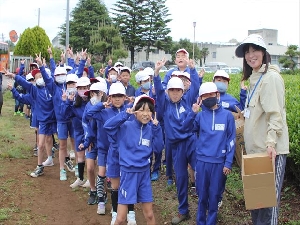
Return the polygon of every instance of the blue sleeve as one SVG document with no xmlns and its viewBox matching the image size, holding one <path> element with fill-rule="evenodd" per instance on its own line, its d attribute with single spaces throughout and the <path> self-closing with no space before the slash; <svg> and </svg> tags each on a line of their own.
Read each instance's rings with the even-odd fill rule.
<svg viewBox="0 0 300 225">
<path fill-rule="evenodd" d="M 92 143 L 96 144 L 94 143 L 96 140 L 96 130 L 97 128 L 95 124 L 96 124 L 94 120 L 92 118 L 91 121 L 90 119 L 87 127 L 87 131 L 85 135 L 83 145 L 84 145 L 84 149 L 88 148 L 89 147 L 91 143 Z"/>
<path fill-rule="evenodd" d="M 156 125 L 152 124 L 152 147 L 153 151 L 160 154 L 164 148 L 164 142 L 163 138 L 162 129 L 159 123 L 156 127 Z"/>
<path fill-rule="evenodd" d="M 105 69 L 105 78 L 108 78 L 108 70 L 112 67 L 108 65 L 107 65 Z"/>
<path fill-rule="evenodd" d="M 86 61 L 87 60 L 82 60 L 84 59 L 80 60 L 79 66 L 78 67 L 78 71 L 77 72 L 78 78 L 82 77 L 85 65 Z"/>
<path fill-rule="evenodd" d="M 203 82 L 203 77 L 199 77 L 199 89 L 202 84 Z"/>
<path fill-rule="evenodd" d="M 16 76 L 15 77 L 15 81 L 24 88 L 25 88 L 27 92 L 30 92 L 31 88 L 33 85 L 33 84 L 25 80 L 22 76 L 18 75 Z"/>
<path fill-rule="evenodd" d="M 199 79 L 199 77 L 196 69 L 190 69 L 190 71 L 191 83 L 189 91 L 187 92 L 188 96 L 188 98 L 190 105 L 191 105 L 196 102 L 198 96 L 200 84 Z"/>
<path fill-rule="evenodd" d="M 53 97 L 55 90 L 55 86 L 54 81 L 52 77 L 49 77 L 48 73 L 45 70 L 44 66 L 42 66 L 38 69 L 40 69 L 42 76 L 44 80 L 46 86 L 49 91 L 52 95 Z"/>
<path fill-rule="evenodd" d="M 23 75 L 25 67 L 25 65 L 21 63 L 20 65 L 20 69 L 18 75 Z"/>
<path fill-rule="evenodd" d="M 89 120 L 93 118 L 100 120 L 101 120 L 100 110 L 101 111 L 106 108 L 105 107 L 102 102 L 100 102 L 92 106 L 86 111 L 85 116 L 85 120 Z"/>
<path fill-rule="evenodd" d="M 20 94 L 14 87 L 11 91 L 14 98 L 20 102 L 27 105 L 31 105 L 31 101 L 30 103 L 29 98 L 31 98 L 29 94 L 24 94 L 26 95 Z"/>
<path fill-rule="evenodd" d="M 170 78 L 172 73 L 174 70 L 175 69 L 172 69 L 168 71 L 167 72 L 164 77 L 164 79 L 162 83 L 163 89 L 166 90 L 167 88 L 167 84 Z"/>
<path fill-rule="evenodd" d="M 154 79 L 154 84 L 156 96 L 157 115 L 157 120 L 160 121 L 162 120 L 164 113 L 166 97 L 165 90 L 162 85 L 160 76 L 154 76 L 153 81 Z"/>
<path fill-rule="evenodd" d="M 74 113 L 73 112 L 73 102 L 67 99 L 66 101 L 61 101 L 60 107 L 60 111 L 61 115 L 63 115 L 68 119 L 73 118 L 71 117 L 75 117 Z"/>
<path fill-rule="evenodd" d="M 225 164 L 224 166 L 230 169 L 232 168 L 232 165 L 235 152 L 236 146 L 236 139 L 235 141 L 236 135 L 236 130 L 234 117 L 230 112 L 228 117 L 227 136 L 227 142 L 226 144 L 227 148 L 225 160 Z"/>
<path fill-rule="evenodd" d="M 68 61 L 68 65 L 72 67 L 73 68 L 74 68 L 75 62 L 73 58 L 69 58 L 67 59 Z"/>
<path fill-rule="evenodd" d="M 117 143 L 117 134 L 122 124 L 130 118 L 131 114 L 127 113 L 125 112 L 127 111 L 123 111 L 119 113 L 116 116 L 112 117 L 105 122 L 104 124 L 104 128 L 110 138 L 110 141 Z"/>
<path fill-rule="evenodd" d="M 94 67 L 93 66 L 89 66 L 88 69 L 88 74 L 89 78 L 94 78 L 95 77 L 94 74 Z"/>
<path fill-rule="evenodd" d="M 51 74 L 54 74 L 56 67 L 56 66 L 55 62 L 53 58 L 50 58 L 50 68 Z"/>
<path fill-rule="evenodd" d="M 182 129 L 181 129 L 183 133 L 190 133 L 191 131 L 195 132 L 198 131 L 199 126 L 198 128 L 197 122 L 196 124 L 195 121 L 195 117 L 198 115 L 195 113 L 191 110 L 187 115 L 185 119 L 182 123 Z"/>
<path fill-rule="evenodd" d="M 247 91 L 243 89 L 241 89 L 240 92 L 240 105 L 238 106 L 241 111 L 242 111 L 244 110 L 247 96 Z"/>
</svg>

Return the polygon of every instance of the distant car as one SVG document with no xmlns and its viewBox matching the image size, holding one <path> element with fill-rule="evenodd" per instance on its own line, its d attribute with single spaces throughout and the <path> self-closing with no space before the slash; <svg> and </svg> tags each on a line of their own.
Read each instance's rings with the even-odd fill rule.
<svg viewBox="0 0 300 225">
<path fill-rule="evenodd" d="M 147 67 L 151 67 L 153 70 L 155 67 L 155 63 L 151 61 L 142 61 L 140 62 L 134 63 L 132 67 L 132 71 L 140 71 Z"/>
<path fill-rule="evenodd" d="M 237 74 L 241 73 L 241 69 L 236 67 L 226 67 L 221 69 L 223 70 L 229 74 Z"/>
<path fill-rule="evenodd" d="M 195 66 L 195 67 L 198 72 L 202 69 L 204 69 L 205 73 L 213 73 L 212 69 L 209 67 L 205 67 Z"/>
<path fill-rule="evenodd" d="M 163 66 L 160 70 L 159 72 L 167 72 L 169 69 L 168 70 L 166 66 Z"/>
</svg>

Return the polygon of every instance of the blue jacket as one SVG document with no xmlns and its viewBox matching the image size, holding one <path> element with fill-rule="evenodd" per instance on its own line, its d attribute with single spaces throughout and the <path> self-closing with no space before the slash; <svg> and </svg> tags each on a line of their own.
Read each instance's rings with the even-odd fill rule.
<svg viewBox="0 0 300 225">
<path fill-rule="evenodd" d="M 150 158 L 152 155 L 154 149 L 163 149 L 163 140 L 162 131 L 160 125 L 156 126 L 151 123 L 145 124 L 140 123 L 136 118 L 130 121 L 127 120 L 132 116 L 124 111 L 113 117 L 105 122 L 104 127 L 112 141 L 118 145 L 119 157 L 119 161 L 121 170 L 128 172 L 140 172 L 149 170 L 150 166 Z"/>
<path fill-rule="evenodd" d="M 99 103 L 93 106 L 88 109 L 85 115 L 85 119 L 88 120 L 95 119 L 97 123 L 97 145 L 98 149 L 102 152 L 107 153 L 110 145 L 107 134 L 103 127 L 104 123 L 109 119 L 115 116 L 121 112 L 127 110 L 125 109 L 131 106 L 129 105 L 124 105 L 120 108 L 119 109 L 113 106 L 110 108 L 105 108 L 102 102 L 99 102 Z"/>
<path fill-rule="evenodd" d="M 126 95 L 129 97 L 132 97 L 133 96 L 134 98 L 135 94 L 135 88 L 130 84 L 129 83 L 127 87 L 125 87 L 126 91 Z"/>
<path fill-rule="evenodd" d="M 196 92 L 192 87 L 185 93 L 180 101 L 176 103 L 174 103 L 170 100 L 163 87 L 159 76 L 154 76 L 154 83 L 156 95 L 157 113 L 157 117 L 159 121 L 163 118 L 166 137 L 171 143 L 175 143 L 183 140 L 193 135 L 193 131 L 186 132 L 182 132 L 182 127 L 185 120 L 189 111 L 191 111 L 192 104 L 195 103 L 196 96 L 198 95 L 198 91 Z M 194 80 L 191 85 L 197 85 L 197 81 L 193 84 Z"/>
<path fill-rule="evenodd" d="M 229 94 L 225 93 L 220 93 L 220 103 L 222 106 L 224 108 L 231 111 L 232 112 L 237 112 L 236 108 L 234 107 L 236 106 L 242 111 L 244 110 L 246 99 L 246 95 L 247 91 L 243 89 L 241 89 L 240 94 L 240 102 L 235 98 Z"/>
<path fill-rule="evenodd" d="M 199 133 L 197 144 L 196 153 L 197 160 L 205 162 L 214 163 L 224 163 L 224 166 L 231 169 L 236 146 L 235 143 L 236 132 L 235 121 L 233 116 L 231 112 L 227 110 L 220 106 L 214 110 L 209 109 L 202 105 L 202 111 L 196 115 L 192 110 L 189 114 L 185 123 L 192 130 Z"/>
<path fill-rule="evenodd" d="M 86 60 L 81 59 L 79 64 L 78 69 L 76 73 L 80 79 L 81 76 L 82 77 L 86 61 Z M 94 70 L 93 66 L 89 66 L 88 69 L 88 77 L 90 78 L 94 78 Z"/>
<path fill-rule="evenodd" d="M 32 99 L 33 99 L 35 104 L 34 105 L 38 121 L 44 123 L 49 123 L 56 122 L 53 103 L 52 99 L 52 95 L 49 93 L 48 89 L 44 86 L 34 86 L 33 84 L 18 76 L 14 77 L 18 83 L 25 88 L 28 93 Z M 45 67 L 40 67 L 40 70 L 44 77 L 46 75 L 48 76 L 44 68 Z"/>
</svg>

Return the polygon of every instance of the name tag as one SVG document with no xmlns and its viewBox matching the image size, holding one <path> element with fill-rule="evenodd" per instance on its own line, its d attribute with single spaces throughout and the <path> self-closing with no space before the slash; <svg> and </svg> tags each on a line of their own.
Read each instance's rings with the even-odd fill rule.
<svg viewBox="0 0 300 225">
<path fill-rule="evenodd" d="M 222 107 L 225 108 L 229 108 L 229 103 L 225 102 L 222 101 Z"/>
<path fill-rule="evenodd" d="M 215 124 L 215 130 L 217 130 L 224 131 L 225 129 L 225 124 Z"/>
<path fill-rule="evenodd" d="M 142 145 L 149 147 L 150 145 L 150 140 L 146 139 L 142 139 Z"/>
<path fill-rule="evenodd" d="M 182 105 L 179 110 L 179 113 L 185 112 L 185 109 Z"/>
<path fill-rule="evenodd" d="M 244 117 L 246 118 L 250 118 L 250 110 L 247 108 L 245 108 L 244 111 Z"/>
</svg>

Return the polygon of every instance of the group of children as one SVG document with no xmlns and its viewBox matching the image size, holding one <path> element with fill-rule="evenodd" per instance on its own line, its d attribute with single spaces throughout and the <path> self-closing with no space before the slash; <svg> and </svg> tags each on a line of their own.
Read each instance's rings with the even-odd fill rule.
<svg viewBox="0 0 300 225">
<path fill-rule="evenodd" d="M 90 186 L 88 205 L 98 204 L 97 213 L 104 216 L 107 197 L 106 178 L 110 178 L 111 188 L 112 218 L 111 224 L 123 224 L 127 219 L 127 224 L 132 225 L 136 224 L 134 208 L 134 204 L 141 202 L 147 224 L 156 224 L 152 206 L 153 201 L 151 183 L 159 178 L 163 149 L 165 149 L 166 173 L 169 185 L 173 183 L 173 173 L 175 175 L 178 203 L 178 215 L 172 219 L 172 224 L 178 224 L 190 218 L 188 203 L 188 167 L 190 168 L 192 182 L 195 187 L 199 200 L 198 205 L 197 224 L 216 224 L 217 214 L 225 187 L 226 177 L 230 172 L 235 150 L 235 122 L 231 111 L 235 111 L 235 105 L 242 110 L 247 91 L 241 89 L 241 103 L 226 92 L 230 79 L 226 71 L 216 71 L 213 82 L 202 83 L 203 72 L 197 73 L 193 59 L 189 59 L 189 53 L 184 49 L 178 49 L 175 61 L 178 67 L 167 71 L 163 83 L 158 72 L 165 65 L 165 60 L 158 61 L 154 69 L 146 68 L 135 75 L 136 81 L 139 86 L 137 90 L 130 84 L 131 69 L 118 62 L 112 67 L 108 68 L 106 77 L 95 77 L 86 51 L 82 51 L 80 61 L 74 60 L 72 50 L 67 48 L 68 67 L 64 66 L 64 53 L 60 65 L 56 67 L 52 54 L 51 48 L 47 48 L 50 58 L 50 69 L 45 65 L 40 55 L 36 55 L 36 67 L 31 71 L 32 81 L 11 73 L 5 74 L 11 77 L 28 92 L 18 99 L 31 105 L 32 124 L 38 131 L 38 165 L 30 175 L 35 178 L 44 174 L 44 167 L 53 165 L 52 152 L 53 134 L 57 134 L 59 146 L 60 180 L 67 180 L 65 165 L 70 172 L 75 172 L 78 178 L 69 187 Z M 67 150 L 67 138 L 76 151 L 76 166 L 73 165 Z M 84 178 L 84 169 L 87 167 L 88 185 Z M 44 151 L 48 158 L 44 161 Z M 95 169 L 95 160 L 99 167 Z"/>
</svg>

